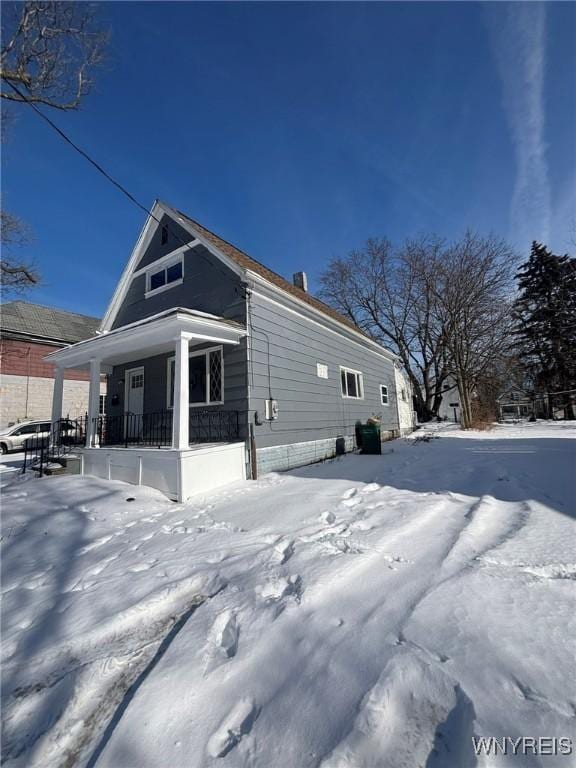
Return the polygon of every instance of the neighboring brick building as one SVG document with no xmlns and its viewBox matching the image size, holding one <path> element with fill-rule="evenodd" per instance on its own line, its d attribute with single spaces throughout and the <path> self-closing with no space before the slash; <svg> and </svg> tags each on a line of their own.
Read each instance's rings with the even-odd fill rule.
<svg viewBox="0 0 576 768">
<path fill-rule="evenodd" d="M 0 340 L 0 427 L 29 419 L 50 419 L 53 387 L 54 365 L 46 363 L 43 358 L 55 350 L 94 336 L 100 323 L 100 319 L 21 301 L 14 301 L 1 305 Z M 63 414 L 75 418 L 84 414 L 88 409 L 89 372 L 85 370 L 67 370 L 65 374 L 63 404 Z M 106 393 L 104 378 L 101 384 L 101 395 Z"/>
</svg>

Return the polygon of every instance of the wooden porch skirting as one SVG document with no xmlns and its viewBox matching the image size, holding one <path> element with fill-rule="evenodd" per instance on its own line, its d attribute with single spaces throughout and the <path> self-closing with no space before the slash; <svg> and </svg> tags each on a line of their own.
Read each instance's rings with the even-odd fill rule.
<svg viewBox="0 0 576 768">
<path fill-rule="evenodd" d="M 244 442 L 201 444 L 185 449 L 133 447 L 125 448 L 106 447 L 98 448 L 79 448 L 77 452 L 81 455 L 81 473 L 111 480 L 117 480 L 136 485 L 145 485 L 159 490 L 171 499 L 182 501 L 199 494 L 207 493 L 233 482 L 246 479 L 246 448 Z"/>
</svg>

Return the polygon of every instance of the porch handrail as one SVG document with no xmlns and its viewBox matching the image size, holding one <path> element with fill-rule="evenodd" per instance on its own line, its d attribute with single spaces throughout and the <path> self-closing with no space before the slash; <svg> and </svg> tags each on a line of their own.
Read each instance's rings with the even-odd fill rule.
<svg viewBox="0 0 576 768">
<path fill-rule="evenodd" d="M 139 414 L 128 412 L 111 415 L 101 415 L 92 420 L 93 427 L 94 445 L 103 447 L 108 446 L 129 447 L 134 446 L 165 447 L 172 446 L 173 410 L 163 410 Z M 189 416 L 189 444 L 231 442 L 239 440 L 240 428 L 239 412 L 235 410 L 205 408 L 207 409 L 191 409 Z"/>
</svg>

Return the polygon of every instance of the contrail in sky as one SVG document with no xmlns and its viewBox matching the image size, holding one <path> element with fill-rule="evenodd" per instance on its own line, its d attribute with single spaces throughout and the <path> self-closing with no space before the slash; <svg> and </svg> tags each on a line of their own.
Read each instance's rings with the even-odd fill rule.
<svg viewBox="0 0 576 768">
<path fill-rule="evenodd" d="M 502 82 L 503 102 L 515 151 L 517 170 L 510 210 L 510 238 L 523 248 L 528 248 L 532 240 L 549 242 L 551 213 L 550 190 L 544 133 L 544 96 L 546 11 L 544 3 L 523 3 L 490 4 L 485 7 L 494 49 Z"/>
</svg>

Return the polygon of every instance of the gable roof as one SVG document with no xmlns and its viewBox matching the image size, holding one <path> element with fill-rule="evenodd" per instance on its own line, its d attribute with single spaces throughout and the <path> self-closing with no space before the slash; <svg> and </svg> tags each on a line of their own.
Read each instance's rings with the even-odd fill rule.
<svg viewBox="0 0 576 768">
<path fill-rule="evenodd" d="M 376 347 L 391 359 L 398 360 L 398 356 L 373 339 L 350 319 L 319 299 L 298 287 L 187 215 L 163 202 L 156 200 L 123 272 L 100 326 L 100 330 L 105 334 L 110 331 L 120 306 L 126 295 L 133 275 L 142 256 L 149 244 L 153 233 L 160 224 L 161 217 L 165 215 L 182 225 L 195 239 L 203 244 L 242 278 L 246 279 L 248 272 L 256 275 L 290 296 L 308 305 L 316 311 L 363 337 L 367 342 Z M 183 246 L 188 245 L 182 241 Z"/>
<path fill-rule="evenodd" d="M 13 301 L 1 305 L 1 331 L 3 335 L 11 335 L 29 337 L 50 342 L 75 343 L 95 335 L 101 319 L 70 312 L 52 307 L 48 307 L 24 301 Z"/>
<path fill-rule="evenodd" d="M 252 271 L 281 289 L 303 301 L 329 317 L 344 324 L 368 338 L 367 334 L 351 320 L 306 291 L 298 287 L 233 245 L 185 214 L 174 209 L 179 216 L 187 221 L 198 233 L 236 263 L 242 269 Z"/>
</svg>

